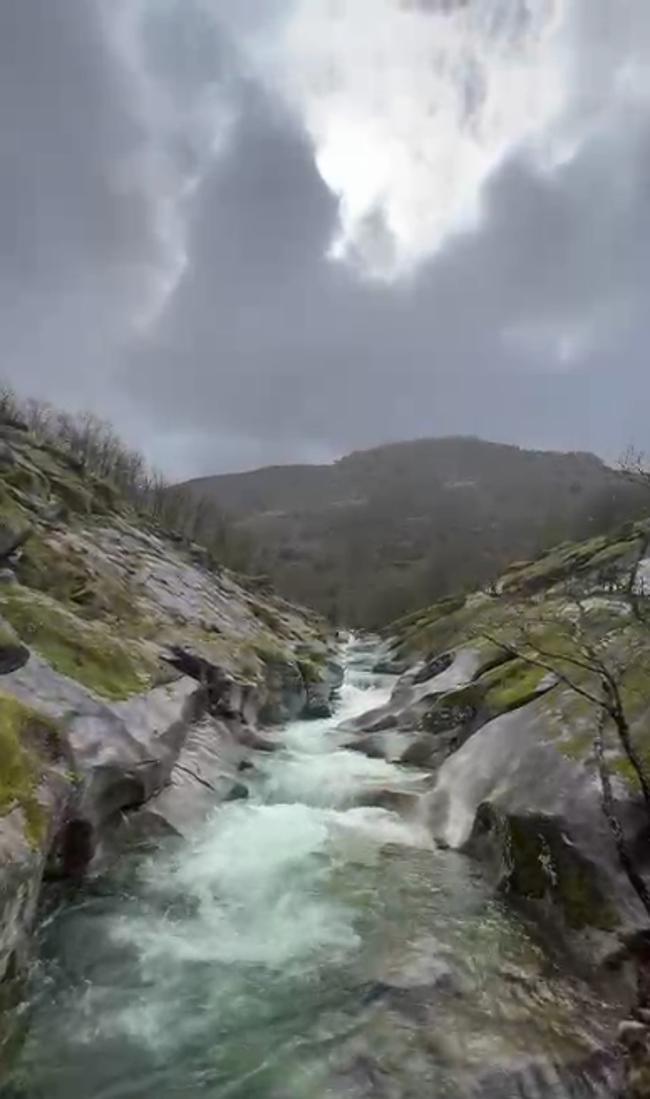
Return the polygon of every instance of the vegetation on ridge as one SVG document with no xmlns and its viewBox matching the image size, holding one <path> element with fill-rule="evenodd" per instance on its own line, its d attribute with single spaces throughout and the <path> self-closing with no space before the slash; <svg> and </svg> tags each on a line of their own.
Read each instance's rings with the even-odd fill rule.
<svg viewBox="0 0 650 1099">
<path fill-rule="evenodd" d="M 73 415 L 57 409 L 46 402 L 29 399 L 22 402 L 9 386 L 0 385 L 0 424 L 28 428 L 33 442 L 31 452 L 34 462 L 29 462 L 29 450 L 8 481 L 14 488 L 42 496 L 50 483 L 63 504 L 73 512 L 93 514 L 116 510 L 126 502 L 141 515 L 190 541 L 199 541 L 206 551 L 206 563 L 246 569 L 249 558 L 246 538 L 234 531 L 219 508 L 205 501 L 198 501 L 185 491 L 171 486 L 160 472 L 150 468 L 142 454 L 126 445 L 109 424 L 90 413 Z"/>
<path fill-rule="evenodd" d="M 443 651 L 470 647 L 482 653 L 481 668 L 498 654 L 493 668 L 477 672 L 466 686 L 433 698 L 429 711 L 422 714 L 422 728 L 435 733 L 460 723 L 465 739 L 494 718 L 535 701 L 540 739 L 553 740 L 559 753 L 592 773 L 599 785 L 602 811 L 618 854 L 619 864 L 650 917 L 650 889 L 637 863 L 638 856 L 625 832 L 620 803 L 640 796 L 650 820 L 650 523 L 648 519 L 581 543 L 564 543 L 535 561 L 516 563 L 486 592 L 475 593 L 462 601 L 437 604 L 400 620 L 386 630 L 393 637 L 392 656 L 397 660 L 422 658 L 425 669 Z M 551 858 L 555 887 L 564 854 L 558 860 L 550 851 L 558 837 L 548 832 L 547 821 L 500 816 L 497 804 L 482 806 L 485 830 L 500 834 L 510 867 L 509 886 L 522 896 L 544 896 L 548 883 L 542 860 Z M 561 899 L 571 926 L 605 926 L 602 906 L 584 894 L 584 873 L 572 865 L 582 883 L 577 894 Z M 650 473 L 637 469 L 635 476 L 646 492 L 650 487 Z M 451 750 L 461 742 L 456 733 Z"/>
<path fill-rule="evenodd" d="M 255 569 L 270 576 L 278 588 L 290 597 L 315 606 L 336 622 L 373 629 L 428 603 L 493 583 L 513 559 L 531 559 L 563 541 L 598 536 L 643 513 L 644 493 L 592 454 L 540 452 L 468 438 L 442 438 L 392 444 L 352 454 L 328 466 L 288 466 L 194 480 L 186 486 L 198 500 L 215 502 L 254 546 L 252 557 Z"/>
<path fill-rule="evenodd" d="M 9 389 L 0 390 L 0 566 L 0 617 L 13 627 L 19 643 L 39 654 L 53 669 L 108 700 L 124 699 L 174 678 L 179 673 L 167 659 L 172 648 L 182 646 L 197 658 L 263 687 L 282 673 L 315 681 L 328 637 L 324 621 L 276 596 L 268 581 L 229 571 L 238 543 L 216 511 L 168 488 L 160 477 L 148 471 L 142 458 L 122 444 L 110 427 L 90 416 L 71 417 L 37 401 L 19 402 Z M 297 663 L 297 651 L 306 662 L 302 674 Z"/>
</svg>

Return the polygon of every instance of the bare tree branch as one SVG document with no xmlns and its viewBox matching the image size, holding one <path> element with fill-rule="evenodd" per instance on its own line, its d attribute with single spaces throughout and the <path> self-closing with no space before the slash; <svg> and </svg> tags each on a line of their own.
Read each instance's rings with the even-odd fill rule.
<svg viewBox="0 0 650 1099">
<path fill-rule="evenodd" d="M 482 633 L 482 637 L 511 655 L 524 661 L 529 664 L 543 669 L 555 675 L 559 681 L 589 701 L 600 707 L 603 705 L 602 699 L 587 690 L 558 669 L 556 665 L 544 657 L 551 655 L 540 652 L 539 656 L 533 655 L 496 637 L 487 633 Z M 588 668 L 588 665 L 581 663 L 577 666 Z M 559 659 L 564 659 L 563 654 Z"/>
<path fill-rule="evenodd" d="M 600 712 L 594 742 L 595 756 L 600 780 L 602 796 L 602 809 L 613 836 L 620 862 L 633 888 L 647 912 L 650 916 L 650 892 L 645 882 L 636 869 L 626 841 L 621 823 L 616 812 L 610 776 L 605 759 L 605 746 L 604 741 L 607 718 L 607 710 L 603 707 Z"/>
</svg>

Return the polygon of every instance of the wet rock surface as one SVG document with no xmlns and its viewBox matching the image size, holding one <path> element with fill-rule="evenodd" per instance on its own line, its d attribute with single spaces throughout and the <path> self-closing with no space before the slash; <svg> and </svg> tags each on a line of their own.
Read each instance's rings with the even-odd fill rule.
<svg viewBox="0 0 650 1099">
<path fill-rule="evenodd" d="M 336 720 L 302 721 L 265 733 L 276 751 L 248 754 L 235 721 L 206 714 L 192 725 L 166 786 L 144 805 L 128 813 L 119 842 L 137 856 L 154 842 L 163 845 L 156 858 L 135 859 L 132 879 L 117 865 L 88 886 L 48 923 L 48 982 L 36 1004 L 34 1022 L 21 1063 L 23 1099 L 36 1097 L 46 1081 L 50 1099 L 71 1099 L 112 1089 L 130 1097 L 180 1094 L 198 1081 L 219 1092 L 225 1087 L 248 1093 L 252 1069 L 259 1097 L 410 1096 L 462 1099 L 475 1094 L 590 1099 L 598 1095 L 595 1051 L 604 1058 L 613 1024 L 609 1007 L 577 978 L 550 965 L 526 928 L 491 896 L 490 886 L 463 855 L 437 850 L 418 812 L 430 775 L 350 751 Z M 384 696 L 389 684 L 366 680 L 355 664 L 340 703 L 343 721 Z M 195 787 L 205 792 L 204 817 L 186 814 L 190 806 L 199 807 Z"/>
</svg>

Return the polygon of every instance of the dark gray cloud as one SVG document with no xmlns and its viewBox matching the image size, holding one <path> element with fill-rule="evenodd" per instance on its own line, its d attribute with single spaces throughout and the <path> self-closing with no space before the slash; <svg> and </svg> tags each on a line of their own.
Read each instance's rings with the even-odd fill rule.
<svg viewBox="0 0 650 1099">
<path fill-rule="evenodd" d="M 238 140 L 202 190 L 194 226 L 193 270 L 135 372 L 137 397 L 184 418 L 201 469 L 337 453 L 390 438 L 460 431 L 548 446 L 589 447 L 613 454 L 643 433 L 642 399 L 650 397 L 639 336 L 645 324 L 648 220 L 644 199 L 647 175 L 645 142 L 626 161 L 628 198 L 613 212 L 608 161 L 597 153 L 543 178 L 524 160 L 509 162 L 490 184 L 481 229 L 458 237 L 412 281 L 399 287 L 360 281 L 349 269 L 323 259 L 337 208 L 314 168 L 309 148 L 283 116 L 269 117 L 256 105 L 241 123 Z"/>
<path fill-rule="evenodd" d="M 529 444 L 594 449 L 613 456 L 630 440 L 646 444 L 650 383 L 644 345 L 650 281 L 649 229 L 650 121 L 642 94 L 622 114 L 606 96 L 613 74 L 634 84 L 650 24 L 641 7 L 629 7 L 635 25 L 612 27 L 600 0 L 580 9 L 573 26 L 573 93 L 564 118 L 568 154 L 543 164 L 532 147 L 515 146 L 482 187 L 480 220 L 454 232 L 410 274 L 390 281 L 373 279 L 364 271 L 370 245 L 391 252 L 392 230 L 384 208 L 373 208 L 345 264 L 327 257 L 339 224 L 340 203 L 318 172 L 312 134 L 305 132 L 301 112 L 275 95 L 246 50 L 260 28 L 260 5 L 250 1 L 218 23 L 203 4 L 117 4 L 95 8 L 88 0 L 29 1 L 0 7 L 0 280 L 5 372 L 24 389 L 72 404 L 94 404 L 171 472 L 186 475 L 278 461 L 321 459 L 385 440 L 459 431 Z M 264 7 L 265 35 L 287 13 L 280 2 Z"/>
<path fill-rule="evenodd" d="M 136 294 L 143 275 L 142 260 L 155 246 L 144 196 L 119 181 L 119 168 L 138 147 L 142 136 L 127 108 L 91 4 L 83 0 L 29 0 L 25 3 L 0 5 L 0 316 L 5 367 L 22 387 L 68 398 L 84 384 L 89 395 L 100 379 L 92 377 L 92 368 L 102 362 L 98 344 L 110 340 L 122 322 L 130 296 Z"/>
</svg>

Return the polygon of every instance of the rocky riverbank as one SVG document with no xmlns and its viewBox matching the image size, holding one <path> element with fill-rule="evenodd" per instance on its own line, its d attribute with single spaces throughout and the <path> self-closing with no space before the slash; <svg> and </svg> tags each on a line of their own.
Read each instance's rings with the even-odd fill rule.
<svg viewBox="0 0 650 1099">
<path fill-rule="evenodd" d="M 562 546 L 538 560 L 514 565 L 490 590 L 436 604 L 390 627 L 378 668 L 399 675 L 389 702 L 360 718 L 350 728 L 350 746 L 369 755 L 425 770 L 430 776 L 423 812 L 438 844 L 460 850 L 478 860 L 498 892 L 541 929 L 552 953 L 611 990 L 616 986 L 634 1016 L 620 1027 L 630 1066 L 630 1095 L 647 1095 L 650 1040 L 647 882 L 650 874 L 648 767 L 650 760 L 650 629 L 647 615 L 648 525 L 628 525 L 615 535 Z"/>
<path fill-rule="evenodd" d="M 153 857 L 121 858 L 81 888 L 58 890 L 39 933 L 40 956 L 28 986 L 27 1035 L 8 1078 L 9 1094 L 25 1099 L 78 1099 L 115 1093 L 127 1099 L 174 1097 L 196 1091 L 214 1097 L 254 1094 L 262 1099 L 326 1099 L 334 1094 L 351 1099 L 397 1099 L 424 1094 L 441 1099 L 569 1099 L 610 1099 L 620 1089 L 621 1065 L 611 1046 L 619 1009 L 613 990 L 597 991 L 568 965 L 552 965 L 529 926 L 498 899 L 470 859 L 434 844 L 426 820 L 411 811 L 420 804 L 427 774 L 349 750 L 345 728 L 367 709 L 385 704 L 393 685 L 389 677 L 373 673 L 374 645 L 354 642 L 341 650 L 346 671 L 333 718 L 291 721 L 272 731 L 275 752 L 259 751 L 244 772 L 250 797 L 222 804 L 189 838 L 162 843 Z"/>
<path fill-rule="evenodd" d="M 79 882 L 90 873 L 110 873 L 124 851 L 147 849 L 169 836 L 190 843 L 215 806 L 259 796 L 265 760 L 280 750 L 282 764 L 271 768 L 278 794 L 302 781 L 285 739 L 296 722 L 304 751 L 303 717 L 327 721 L 341 678 L 335 639 L 324 621 L 276 596 L 263 578 L 244 577 L 217 565 L 201 546 L 172 537 L 125 503 L 110 484 L 86 472 L 54 445 L 38 442 L 19 425 L 4 425 L 0 442 L 0 977 L 7 995 L 28 954 L 44 880 Z M 650 761 L 650 647 L 645 594 L 650 568 L 647 525 L 636 524 L 586 543 L 566 544 L 534 562 L 515 564 L 490 590 L 444 601 L 394 624 L 373 651 L 382 691 L 374 709 L 355 704 L 339 729 L 326 726 L 337 751 L 309 772 L 305 802 L 392 814 L 444 848 L 457 849 L 480 863 L 483 879 L 545 935 L 552 959 L 623 1005 L 631 1015 L 619 1031 L 629 1070 L 630 1095 L 645 1095 L 650 1009 L 648 910 L 642 895 L 649 861 L 646 761 Z M 354 753 L 374 761 L 359 784 Z M 350 796 L 333 786 L 350 780 Z"/>
<path fill-rule="evenodd" d="M 257 729 L 305 715 L 325 713 L 341 678 L 331 633 L 323 620 L 275 596 L 266 583 L 221 569 L 199 545 L 182 543 L 137 514 L 108 483 L 88 473 L 56 446 L 39 442 L 18 424 L 1 428 L 0 451 L 0 980 L 21 971 L 44 877 L 78 879 L 110 857 L 117 841 L 147 842 L 163 833 L 188 834 L 217 802 L 246 797 L 246 760 L 254 750 L 274 750 L 273 740 Z"/>
</svg>

